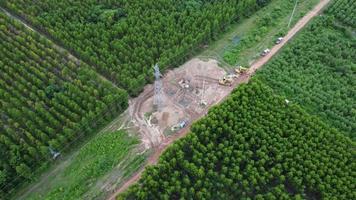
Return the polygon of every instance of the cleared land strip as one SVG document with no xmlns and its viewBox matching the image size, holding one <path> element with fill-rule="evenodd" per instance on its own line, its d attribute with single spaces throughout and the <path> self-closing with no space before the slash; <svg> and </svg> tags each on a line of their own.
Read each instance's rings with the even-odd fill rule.
<svg viewBox="0 0 356 200">
<path fill-rule="evenodd" d="M 239 84 L 243 83 L 248 82 L 255 72 L 270 60 L 288 41 L 294 37 L 296 33 L 300 31 L 313 17 L 317 16 L 330 1 L 331 0 L 320 0 L 320 2 L 309 12 L 301 19 L 298 22 L 287 34 L 284 38 L 284 41 L 277 45 L 272 48 L 270 53 L 264 57 L 261 58 L 252 64 L 245 76 L 240 76 L 234 83 L 233 88 L 237 87 Z M 151 165 L 157 163 L 159 157 L 170 144 L 179 139 L 185 136 L 190 130 L 190 125 L 180 131 L 174 135 L 165 139 L 160 146 L 156 148 L 154 152 L 149 158 L 146 166 Z M 107 199 L 114 200 L 118 194 L 124 191 L 130 186 L 140 179 L 142 173 L 145 167 L 143 167 L 129 179 L 114 193 Z"/>
</svg>

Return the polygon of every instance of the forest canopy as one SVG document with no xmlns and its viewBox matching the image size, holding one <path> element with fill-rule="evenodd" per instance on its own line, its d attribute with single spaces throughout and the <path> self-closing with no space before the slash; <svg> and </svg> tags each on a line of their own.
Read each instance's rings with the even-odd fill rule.
<svg viewBox="0 0 356 200">
<path fill-rule="evenodd" d="M 9 18 L 1 11 L 0 16 L 1 58 L 0 103 L 1 107 L 0 128 L 0 194 L 7 193 L 16 188 L 19 184 L 32 179 L 36 168 L 42 170 L 41 166 L 58 151 L 69 146 L 78 138 L 82 138 L 94 132 L 128 107 L 128 94 L 137 95 L 147 83 L 152 80 L 152 65 L 158 62 L 163 70 L 180 64 L 201 44 L 205 44 L 212 40 L 232 22 L 252 13 L 269 2 L 269 0 L 226 0 L 222 1 L 208 0 L 171 0 L 145 1 L 139 0 L 125 1 L 69 0 L 55 1 L 51 0 L 35 1 L 13 0 L 0 0 L 0 4 L 10 12 L 32 25 L 41 33 L 79 58 L 82 62 L 68 55 L 66 51 L 58 50 L 53 43 Z M 103 76 L 97 74 L 89 67 L 95 67 L 95 70 Z M 105 79 L 112 81 L 117 86 L 113 85 Z"/>
<path fill-rule="evenodd" d="M 356 96 L 355 89 L 356 44 L 355 35 L 350 33 L 350 27 L 354 27 L 352 8 L 356 5 L 354 1 L 341 0 L 332 2 L 325 15 L 319 16 L 300 33 L 247 84 L 239 86 L 226 101 L 210 110 L 207 116 L 194 124 L 188 136 L 176 142 L 163 153 L 157 165 L 148 167 L 139 181 L 117 199 L 260 199 L 339 199 L 343 200 L 356 199 L 355 184 L 356 176 L 355 147 L 356 119 L 355 108 Z"/>
<path fill-rule="evenodd" d="M 261 80 L 262 80 L 278 93 L 284 96 L 289 100 L 300 104 L 306 110 L 310 113 L 318 116 L 327 123 L 343 132 L 354 140 L 356 139 L 356 52 L 356 39 L 355 35 L 351 35 L 346 27 L 334 18 L 331 14 L 320 16 L 314 20 L 299 34 L 271 61 L 256 75 Z M 330 9 L 335 8 L 332 4 Z M 331 11 L 327 10 L 328 14 Z"/>
<path fill-rule="evenodd" d="M 331 5 L 327 10 L 327 13 L 334 16 L 337 20 L 344 24 L 345 24 L 354 28 L 356 28 L 356 1 L 352 0 L 337 0 L 339 1 L 334 1 Z"/>
<path fill-rule="evenodd" d="M 233 21 L 248 15 L 269 2 L 269 0 L 225 0 L 221 1 L 211 0 L 129 0 L 106 1 L 88 0 L 67 0 L 57 1 L 49 0 L 35 1 L 13 0 L 0 0 L 2 5 L 22 16 L 47 33 L 69 49 L 78 54 L 80 58 L 96 66 L 97 71 L 126 90 L 132 95 L 138 95 L 144 85 L 152 80 L 152 67 L 155 63 L 159 63 L 162 69 L 178 65 L 187 59 L 190 53 L 201 44 L 206 43 L 216 38 L 217 34 L 221 32 Z"/>
<path fill-rule="evenodd" d="M 80 138 L 92 133 L 128 107 L 128 94 L 123 90 L 116 87 L 109 82 L 99 77 L 89 66 L 77 62 L 69 57 L 67 53 L 57 50 L 51 42 L 26 28 L 18 22 L 14 21 L 4 14 L 0 12 L 0 126 L 0 197 L 4 193 L 16 188 L 17 185 L 25 180 L 30 180 L 37 169 L 48 160 L 52 158 L 54 152 L 62 149 Z"/>
<path fill-rule="evenodd" d="M 188 136 L 176 142 L 163 153 L 157 165 L 148 167 L 137 184 L 117 199 L 262 199 L 356 199 L 354 179 L 356 179 L 355 146 L 350 139 L 321 121 L 317 118 L 309 115 L 295 103 L 287 103 L 283 97 L 276 96 L 270 88 L 255 80 L 247 85 L 241 85 L 226 101 L 210 110 L 208 115 L 193 125 Z"/>
</svg>

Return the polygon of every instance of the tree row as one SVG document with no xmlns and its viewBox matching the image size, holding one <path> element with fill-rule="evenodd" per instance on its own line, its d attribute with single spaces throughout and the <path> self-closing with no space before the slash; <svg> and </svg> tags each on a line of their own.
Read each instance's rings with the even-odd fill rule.
<svg viewBox="0 0 356 200">
<path fill-rule="evenodd" d="M 208 115 L 193 125 L 189 134 L 184 138 L 176 142 L 163 153 L 157 165 L 148 167 L 137 184 L 132 187 L 117 199 L 246 199 L 268 200 L 293 199 L 355 199 L 356 195 L 354 181 L 356 177 L 354 172 L 356 169 L 354 145 L 349 138 L 307 113 L 294 103 L 287 103 L 284 98 L 275 95 L 272 90 L 258 81 L 254 80 L 247 85 L 240 86 L 226 101 L 210 110 Z"/>
<path fill-rule="evenodd" d="M 356 69 L 356 42 L 355 37 L 350 35 L 341 27 L 335 24 L 334 18 L 329 15 L 324 15 L 319 17 L 315 20 L 284 48 L 280 54 L 265 66 L 257 76 L 280 94 L 287 97 L 291 101 L 300 104 L 309 112 L 318 116 L 326 122 L 343 132 L 354 140 L 356 137 Z"/>
<path fill-rule="evenodd" d="M 13 21 L 4 14 L 0 12 L 0 125 L 0 191 L 7 192 L 23 181 L 31 178 L 36 169 L 53 156 L 53 152 L 61 150 L 77 139 L 94 131 L 126 108 L 128 95 L 125 91 L 117 88 L 107 81 L 102 80 L 98 75 L 87 66 L 69 58 L 66 52 L 60 52 L 47 40 L 30 31 L 17 22 Z"/>
<path fill-rule="evenodd" d="M 161 0 L 157 1 L 145 0 L 134 0 L 128 1 L 124 0 L 112 1 L 80 0 L 64 0 L 60 2 L 50 0 L 38 1 L 8 0 L 0 3 L 4 6 L 21 15 L 56 39 L 65 46 L 75 52 L 83 59 L 96 66 L 97 71 L 126 90 L 132 95 L 137 95 L 148 82 L 152 81 L 152 67 L 155 63 L 159 63 L 162 69 L 178 65 L 183 62 L 191 52 L 201 44 L 206 43 L 215 38 L 231 22 L 249 14 L 266 4 L 269 0 L 228 0 L 221 1 L 203 0 Z"/>
</svg>

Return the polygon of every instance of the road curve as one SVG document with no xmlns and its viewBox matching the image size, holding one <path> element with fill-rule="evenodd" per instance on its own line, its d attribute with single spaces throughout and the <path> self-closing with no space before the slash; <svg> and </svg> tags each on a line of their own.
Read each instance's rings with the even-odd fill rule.
<svg viewBox="0 0 356 200">
<path fill-rule="evenodd" d="M 233 89 L 237 86 L 242 83 L 248 82 L 250 78 L 254 75 L 256 71 L 269 61 L 277 52 L 305 26 L 313 17 L 317 16 L 330 1 L 331 0 L 320 0 L 320 2 L 300 20 L 297 23 L 287 34 L 284 39 L 280 44 L 276 45 L 271 49 L 270 53 L 263 57 L 255 61 L 250 67 L 248 71 L 245 76 L 241 76 L 235 81 Z M 189 131 L 190 126 L 183 129 L 171 137 L 166 138 L 160 146 L 156 148 L 154 152 L 148 159 L 148 161 L 145 166 L 138 171 L 129 179 L 116 190 L 107 200 L 114 200 L 119 194 L 123 192 L 129 187 L 140 179 L 142 173 L 145 167 L 149 165 L 153 165 L 157 163 L 159 157 L 168 146 L 175 141 L 187 135 Z"/>
</svg>

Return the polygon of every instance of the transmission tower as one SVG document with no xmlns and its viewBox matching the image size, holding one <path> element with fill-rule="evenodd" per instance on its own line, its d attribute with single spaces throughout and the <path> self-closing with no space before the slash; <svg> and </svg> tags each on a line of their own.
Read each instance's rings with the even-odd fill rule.
<svg viewBox="0 0 356 200">
<path fill-rule="evenodd" d="M 157 109 L 159 111 L 161 110 L 162 104 L 163 103 L 162 96 L 162 83 L 161 76 L 162 76 L 160 72 L 158 64 L 157 63 L 154 67 L 154 74 L 155 78 L 154 89 L 154 100 L 153 104 Z"/>
</svg>

